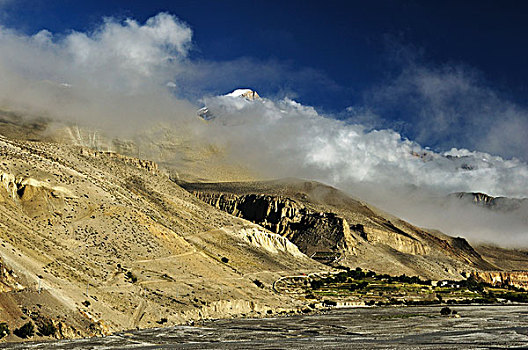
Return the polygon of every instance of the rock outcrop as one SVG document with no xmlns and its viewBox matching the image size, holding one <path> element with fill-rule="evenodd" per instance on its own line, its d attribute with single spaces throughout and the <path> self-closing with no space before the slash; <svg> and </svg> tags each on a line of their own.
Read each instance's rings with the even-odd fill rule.
<svg viewBox="0 0 528 350">
<path fill-rule="evenodd" d="M 507 285 L 528 290 L 528 271 L 476 271 L 472 273 L 476 279 L 494 285 L 500 286 Z"/>
<path fill-rule="evenodd" d="M 238 238 L 246 242 L 255 247 L 262 248 L 272 253 L 276 254 L 280 252 L 288 253 L 297 257 L 304 257 L 304 254 L 298 249 L 299 248 L 286 238 L 278 234 L 262 230 L 258 225 L 241 228 L 232 229 L 228 228 L 222 228 L 225 232 Z"/>
<path fill-rule="evenodd" d="M 192 192 L 199 198 L 207 203 L 232 215 L 251 221 L 285 237 L 297 246 L 304 253 L 311 256 L 315 253 L 328 252 L 338 253 L 354 247 L 355 241 L 351 235 L 347 220 L 331 212 L 315 212 L 308 209 L 302 204 L 288 198 L 257 194 L 241 195 L 222 193 Z"/>
<path fill-rule="evenodd" d="M 365 241 L 387 245 L 403 253 L 417 255 L 426 255 L 431 249 L 411 235 L 398 228 L 388 220 L 371 221 L 368 225 L 357 223 L 348 224 L 347 218 L 332 211 L 318 211 L 308 208 L 301 202 L 282 196 L 274 196 L 262 194 L 256 194 L 238 195 L 230 193 L 192 191 L 196 196 L 207 203 L 232 215 L 246 219 L 284 236 L 299 247 L 301 251 L 310 256 L 324 256 L 328 253 L 345 254 L 353 254 L 358 244 Z"/>
<path fill-rule="evenodd" d="M 25 288 L 17 281 L 17 277 L 12 270 L 7 267 L 3 260 L 0 259 L 0 293 L 8 292 L 13 291 L 19 291 Z"/>
<path fill-rule="evenodd" d="M 0 175 L 0 203 L 10 202 L 14 205 L 23 209 L 25 213 L 35 219 L 38 218 L 45 219 L 49 218 L 51 213 L 63 207 L 65 199 L 77 198 L 70 190 L 63 186 L 53 185 L 47 181 L 43 181 L 27 176 L 16 176 L 10 173 L 1 172 Z"/>
<path fill-rule="evenodd" d="M 526 198 L 493 197 L 484 193 L 476 192 L 460 192 L 451 194 L 451 196 L 465 202 L 470 202 L 478 206 L 490 209 L 504 212 L 521 211 L 525 214 L 525 217 L 528 217 L 528 199 Z"/>
<path fill-rule="evenodd" d="M 126 164 L 134 166 L 140 169 L 144 169 L 153 174 L 159 171 L 158 164 L 152 161 L 123 155 L 121 154 L 109 151 L 99 151 L 88 148 L 81 148 L 81 155 L 95 157 L 93 158 L 103 157 L 109 159 L 120 161 Z"/>
</svg>

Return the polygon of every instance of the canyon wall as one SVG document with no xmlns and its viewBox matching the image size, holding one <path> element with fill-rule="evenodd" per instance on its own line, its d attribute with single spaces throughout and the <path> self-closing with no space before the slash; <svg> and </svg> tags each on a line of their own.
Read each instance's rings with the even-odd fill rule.
<svg viewBox="0 0 528 350">
<path fill-rule="evenodd" d="M 429 253 L 430 248 L 411 235 L 399 229 L 389 221 L 377 222 L 370 220 L 367 224 L 363 220 L 349 221 L 353 219 L 335 213 L 331 211 L 317 211 L 310 208 L 298 201 L 282 196 L 259 194 L 240 194 L 203 191 L 191 191 L 201 200 L 215 207 L 232 215 L 243 218 L 266 228 L 289 239 L 304 253 L 317 259 L 330 259 L 337 258 L 343 254 L 356 254 L 356 248 L 361 242 L 366 243 L 384 244 L 402 253 L 417 255 L 425 255 Z"/>
<path fill-rule="evenodd" d="M 351 236 L 350 227 L 346 220 L 333 213 L 311 211 L 302 204 L 284 197 L 257 194 L 241 195 L 223 193 L 195 192 L 194 193 L 198 198 L 215 207 L 232 215 L 251 221 L 287 238 L 298 247 L 304 254 L 311 255 L 322 252 L 335 253 L 353 248 L 356 240 Z"/>
</svg>

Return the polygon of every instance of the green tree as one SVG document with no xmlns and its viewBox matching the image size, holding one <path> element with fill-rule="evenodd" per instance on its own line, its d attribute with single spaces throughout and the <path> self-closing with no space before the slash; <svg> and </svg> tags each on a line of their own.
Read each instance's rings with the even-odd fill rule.
<svg viewBox="0 0 528 350">
<path fill-rule="evenodd" d="M 38 329 L 39 333 L 43 335 L 44 336 L 51 336 L 55 334 L 57 330 L 57 329 L 51 320 L 46 320 L 40 325 Z"/>
</svg>

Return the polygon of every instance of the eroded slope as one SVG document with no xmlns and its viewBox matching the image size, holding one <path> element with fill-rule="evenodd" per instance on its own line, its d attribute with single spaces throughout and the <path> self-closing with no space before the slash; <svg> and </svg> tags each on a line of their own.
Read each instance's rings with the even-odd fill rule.
<svg viewBox="0 0 528 350">
<path fill-rule="evenodd" d="M 276 180 L 278 181 L 234 183 L 189 183 L 181 185 L 204 201 L 233 215 L 247 219 L 289 238 L 305 253 L 326 263 L 337 263 L 353 267 L 357 266 L 385 273 L 415 275 L 436 279 L 449 278 L 462 278 L 462 273 L 477 269 L 487 270 L 497 268 L 484 260 L 464 239 L 450 237 L 437 232 L 423 230 L 350 197 L 334 188 L 315 182 L 292 179 Z"/>
<path fill-rule="evenodd" d="M 151 162 L 104 152 L 52 143 L 16 141 L 0 137 L 0 253 L 6 266 L 16 274 L 21 291 L 6 291 L 1 297 L 11 299 L 11 305 L 22 305 L 26 313 L 46 317 L 71 327 L 68 337 L 102 334 L 121 329 L 167 325 L 208 317 L 277 312 L 282 308 L 295 309 L 297 305 L 285 296 L 277 296 L 271 289 L 272 282 L 282 275 L 316 271 L 327 268 L 309 259 L 287 240 L 247 221 L 226 214 L 207 205 L 175 184 Z M 21 325 L 22 319 L 13 316 L 13 327 Z M 23 311 L 17 307 L 12 307 L 14 315 Z"/>
</svg>

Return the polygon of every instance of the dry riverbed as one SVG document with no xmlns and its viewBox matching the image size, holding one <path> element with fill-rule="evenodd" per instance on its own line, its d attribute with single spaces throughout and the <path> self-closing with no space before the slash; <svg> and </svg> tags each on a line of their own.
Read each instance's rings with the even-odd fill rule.
<svg viewBox="0 0 528 350">
<path fill-rule="evenodd" d="M 466 306 L 459 305 L 451 308 L 457 311 L 460 317 L 440 316 L 440 306 L 410 307 L 381 307 L 338 309 L 322 314 L 260 319 L 241 319 L 210 321 L 194 326 L 183 326 L 118 333 L 108 337 L 66 341 L 36 343 L 2 344 L 0 348 L 25 349 L 170 349 L 176 348 L 189 349 L 286 349 L 358 348 L 364 349 L 483 349 L 516 348 L 528 346 L 528 305 Z"/>
</svg>

